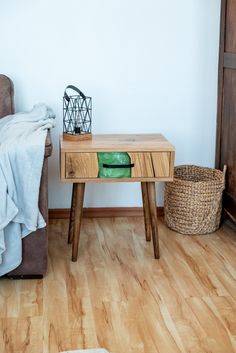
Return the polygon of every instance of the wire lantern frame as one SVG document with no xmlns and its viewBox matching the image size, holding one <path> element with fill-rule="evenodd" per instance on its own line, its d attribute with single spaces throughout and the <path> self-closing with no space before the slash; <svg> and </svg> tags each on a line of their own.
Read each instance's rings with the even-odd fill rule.
<svg viewBox="0 0 236 353">
<path fill-rule="evenodd" d="M 91 138 L 92 116 L 92 98 L 85 96 L 83 92 L 82 92 L 76 87 L 72 85 L 68 85 L 64 91 L 63 102 L 63 138 L 71 140 L 89 139 Z M 78 93 L 73 95 L 68 96 L 67 89 L 72 89 Z"/>
</svg>

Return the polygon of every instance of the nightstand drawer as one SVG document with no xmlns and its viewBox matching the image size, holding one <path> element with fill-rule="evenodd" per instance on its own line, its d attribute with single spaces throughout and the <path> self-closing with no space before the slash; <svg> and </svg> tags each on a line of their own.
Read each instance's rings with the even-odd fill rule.
<svg viewBox="0 0 236 353">
<path fill-rule="evenodd" d="M 73 152 L 65 154 L 65 179 L 100 178 L 104 179 L 109 178 L 135 178 L 165 178 L 170 176 L 170 160 L 171 152 L 124 152 L 120 153 L 112 152 L 91 153 L 81 152 Z"/>
</svg>

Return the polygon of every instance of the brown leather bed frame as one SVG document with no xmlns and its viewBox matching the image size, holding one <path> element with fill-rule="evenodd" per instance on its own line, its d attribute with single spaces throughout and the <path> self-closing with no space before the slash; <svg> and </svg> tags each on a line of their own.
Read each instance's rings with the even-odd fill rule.
<svg viewBox="0 0 236 353">
<path fill-rule="evenodd" d="M 41 278 L 45 275 L 47 267 L 47 252 L 48 250 L 47 227 L 33 232 L 22 240 L 22 261 L 21 265 L 6 275 L 9 277 L 17 279 L 20 278 Z M 39 202 L 39 208 L 46 222 L 48 222 L 48 158 L 52 152 L 52 146 L 50 136 L 48 132 L 45 148 L 45 155 L 41 179 Z M 6 76 L 0 74 L 0 118 L 14 113 L 14 90 L 12 81 Z"/>
</svg>

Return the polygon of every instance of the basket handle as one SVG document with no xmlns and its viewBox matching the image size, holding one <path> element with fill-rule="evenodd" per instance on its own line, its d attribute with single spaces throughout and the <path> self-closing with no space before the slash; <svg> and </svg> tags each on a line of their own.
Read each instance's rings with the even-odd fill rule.
<svg viewBox="0 0 236 353">
<path fill-rule="evenodd" d="M 65 90 L 64 93 L 64 97 L 69 103 L 70 99 L 70 98 L 66 91 L 67 89 L 71 89 L 77 92 L 77 93 L 81 95 L 84 100 L 86 99 L 86 97 L 83 92 L 78 89 L 78 88 L 73 85 L 68 85 Z"/>
<path fill-rule="evenodd" d="M 223 170 L 223 180 L 225 183 L 227 169 L 227 165 L 224 165 Z"/>
</svg>

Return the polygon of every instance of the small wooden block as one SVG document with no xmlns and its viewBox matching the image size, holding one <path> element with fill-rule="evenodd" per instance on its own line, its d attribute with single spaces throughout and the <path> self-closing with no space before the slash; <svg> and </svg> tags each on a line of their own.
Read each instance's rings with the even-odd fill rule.
<svg viewBox="0 0 236 353">
<path fill-rule="evenodd" d="M 71 141 L 75 141 L 90 140 L 92 139 L 92 134 L 73 134 L 63 133 L 63 140 Z"/>
</svg>

